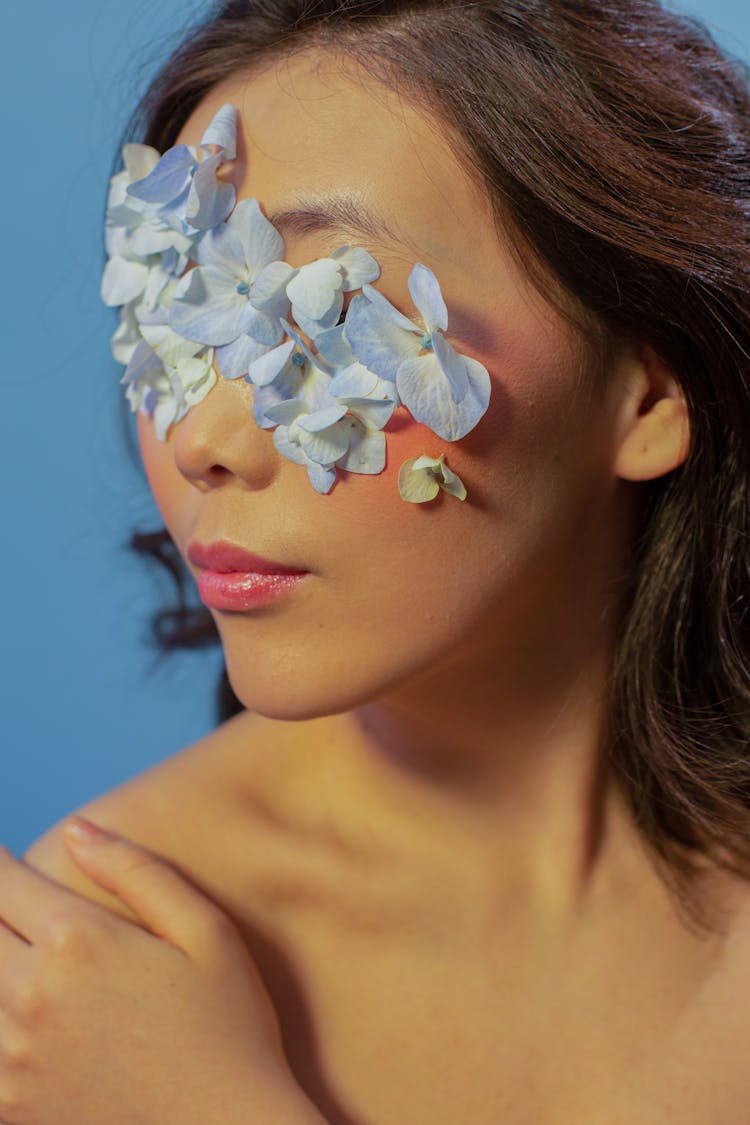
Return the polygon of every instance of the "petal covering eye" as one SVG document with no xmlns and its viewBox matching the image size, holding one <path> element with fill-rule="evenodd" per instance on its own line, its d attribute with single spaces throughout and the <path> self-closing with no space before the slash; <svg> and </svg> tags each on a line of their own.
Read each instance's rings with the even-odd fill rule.
<svg viewBox="0 0 750 1125">
<path fill-rule="evenodd" d="M 254 386 L 253 421 L 273 433 L 278 453 L 306 468 L 312 487 L 322 494 L 331 491 L 338 471 L 378 475 L 386 464 L 386 427 L 396 408 L 403 408 L 446 442 L 458 441 L 475 427 L 488 409 L 491 378 L 481 362 L 458 353 L 446 339 L 449 315 L 436 275 L 423 264 L 414 262 L 407 284 L 419 319 L 405 317 L 374 287 L 381 269 L 366 249 L 342 245 L 329 256 L 294 267 L 284 261 L 285 242 L 253 198 L 236 202 L 234 187 L 216 175 L 235 156 L 237 111 L 227 103 L 215 114 L 197 147 L 178 144 L 161 155 L 147 145 L 127 144 L 123 151 L 124 169 L 111 179 L 105 229 L 107 260 L 101 286 L 102 301 L 119 309 L 119 325 L 112 338 L 113 356 L 127 367 L 122 380 L 132 410 L 152 417 L 159 439 L 214 387 L 217 377 L 246 380 Z M 463 500 L 467 490 L 441 455 L 408 459 L 399 472 L 399 493 L 409 503 L 433 499 L 441 489 Z"/>
</svg>

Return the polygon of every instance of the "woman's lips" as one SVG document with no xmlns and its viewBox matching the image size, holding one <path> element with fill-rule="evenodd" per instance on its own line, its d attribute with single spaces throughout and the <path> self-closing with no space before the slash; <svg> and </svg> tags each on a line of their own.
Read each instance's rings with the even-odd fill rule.
<svg viewBox="0 0 750 1125">
<path fill-rule="evenodd" d="M 231 611 L 244 611 L 267 605 L 290 593 L 310 573 L 306 570 L 269 560 L 228 543 L 201 544 L 193 541 L 188 548 L 187 555 L 190 562 L 202 570 L 198 578 L 198 588 L 201 599 L 208 608 Z"/>
</svg>

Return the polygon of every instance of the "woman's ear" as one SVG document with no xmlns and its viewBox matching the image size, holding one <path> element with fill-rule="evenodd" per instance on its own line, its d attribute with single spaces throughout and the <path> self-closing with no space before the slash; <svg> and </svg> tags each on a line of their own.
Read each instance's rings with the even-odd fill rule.
<svg viewBox="0 0 750 1125">
<path fill-rule="evenodd" d="M 683 393 L 672 371 L 650 346 L 643 346 L 629 359 L 628 388 L 623 400 L 621 437 L 614 464 L 615 473 L 622 479 L 633 481 L 655 479 L 666 474 L 684 462 L 690 450 L 690 430 L 687 406 Z"/>
</svg>

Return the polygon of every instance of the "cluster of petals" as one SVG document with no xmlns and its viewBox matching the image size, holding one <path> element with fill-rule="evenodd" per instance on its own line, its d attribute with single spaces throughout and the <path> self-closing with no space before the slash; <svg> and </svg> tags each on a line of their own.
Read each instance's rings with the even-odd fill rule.
<svg viewBox="0 0 750 1125">
<path fill-rule="evenodd" d="M 235 188 L 216 174 L 235 154 L 236 111 L 228 104 L 218 111 L 197 148 L 178 144 L 161 156 L 147 145 L 128 144 L 123 151 L 124 169 L 111 180 L 105 234 L 108 259 L 101 285 L 104 302 L 120 309 L 120 322 L 111 342 L 115 358 L 127 367 L 122 381 L 132 409 L 151 416 L 159 439 L 209 392 L 218 377 L 243 378 L 253 385 L 253 419 L 262 428 L 273 429 L 275 446 L 287 459 L 305 466 L 314 489 L 325 494 L 334 485 L 337 471 L 380 474 L 386 465 L 385 427 L 399 406 L 445 441 L 458 441 L 476 425 L 488 407 L 491 380 L 482 363 L 456 352 L 446 338 L 448 313 L 434 272 L 416 262 L 407 283 L 422 324 L 403 316 L 373 285 L 381 270 L 367 250 L 343 245 L 327 256 L 294 268 L 284 260 L 284 240 L 253 198 L 235 203 Z M 441 489 L 463 499 L 467 492 L 441 456 L 407 460 L 398 478 L 402 498 L 417 503 L 434 498 Z"/>
</svg>

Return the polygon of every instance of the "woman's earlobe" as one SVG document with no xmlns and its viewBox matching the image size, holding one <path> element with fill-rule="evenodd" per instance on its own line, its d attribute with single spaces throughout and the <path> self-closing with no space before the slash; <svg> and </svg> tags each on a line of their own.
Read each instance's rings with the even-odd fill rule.
<svg viewBox="0 0 750 1125">
<path fill-rule="evenodd" d="M 644 347 L 639 354 L 638 365 L 637 392 L 627 405 L 628 416 L 614 466 L 616 474 L 622 479 L 636 481 L 655 479 L 675 469 L 685 461 L 690 451 L 690 429 L 688 409 L 684 394 L 672 372 L 650 347 Z"/>
</svg>

